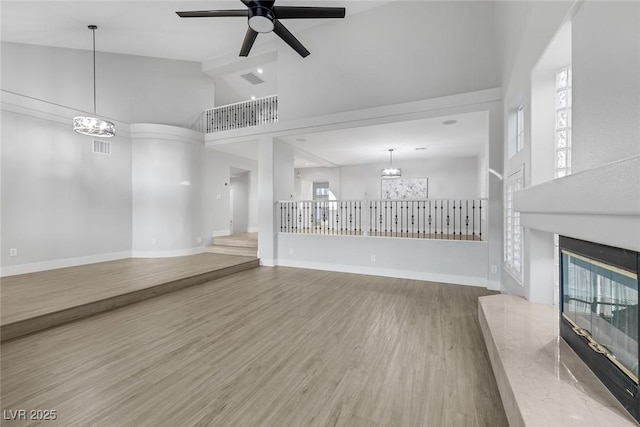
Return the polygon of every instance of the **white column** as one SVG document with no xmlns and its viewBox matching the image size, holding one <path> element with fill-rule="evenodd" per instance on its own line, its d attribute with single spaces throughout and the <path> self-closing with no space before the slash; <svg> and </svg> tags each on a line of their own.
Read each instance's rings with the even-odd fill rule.
<svg viewBox="0 0 640 427">
<path fill-rule="evenodd" d="M 258 185 L 259 197 L 259 249 L 261 264 L 267 266 L 277 265 L 278 251 L 277 242 L 278 222 L 279 218 L 275 211 L 277 200 L 291 200 L 295 190 L 295 178 L 293 148 L 283 141 L 276 140 L 271 136 L 262 134 L 259 138 L 259 181 Z"/>
</svg>

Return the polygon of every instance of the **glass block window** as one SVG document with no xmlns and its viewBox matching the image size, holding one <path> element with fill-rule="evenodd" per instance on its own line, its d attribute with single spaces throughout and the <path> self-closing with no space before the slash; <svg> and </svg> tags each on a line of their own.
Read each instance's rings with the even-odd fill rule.
<svg viewBox="0 0 640 427">
<path fill-rule="evenodd" d="M 555 112 L 556 116 L 555 125 L 555 144 L 554 159 L 555 177 L 560 178 L 571 174 L 571 81 L 572 77 L 571 72 L 571 67 L 564 67 L 556 72 L 556 81 Z M 554 233 L 554 304 L 559 304 L 559 294 L 560 290 L 559 277 L 559 236 Z"/>
<path fill-rule="evenodd" d="M 523 278 L 523 268 L 522 264 L 523 256 L 523 228 L 520 224 L 520 212 L 513 210 L 513 194 L 524 187 L 524 165 L 518 171 L 508 176 L 506 185 L 505 204 L 504 256 L 505 268 L 512 273 L 518 281 L 522 284 Z"/>
<path fill-rule="evenodd" d="M 555 177 L 560 178 L 565 176 L 571 174 L 571 67 L 566 67 L 556 71 L 555 121 L 555 148 L 554 155 Z"/>
<path fill-rule="evenodd" d="M 520 152 L 524 146 L 524 105 L 520 105 L 517 111 L 516 120 L 516 152 Z"/>
</svg>

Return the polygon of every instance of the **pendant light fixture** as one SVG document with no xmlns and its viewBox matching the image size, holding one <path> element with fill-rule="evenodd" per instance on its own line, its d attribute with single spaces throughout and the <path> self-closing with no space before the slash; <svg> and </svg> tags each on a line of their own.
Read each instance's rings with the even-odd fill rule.
<svg viewBox="0 0 640 427">
<path fill-rule="evenodd" d="M 381 170 L 381 177 L 385 178 L 400 177 L 401 177 L 401 169 L 393 167 L 392 152 L 393 154 L 394 149 L 389 149 L 390 157 L 390 164 L 389 168 L 385 168 Z"/>
<path fill-rule="evenodd" d="M 112 122 L 101 119 L 96 116 L 96 66 L 95 31 L 98 27 L 95 25 L 89 25 L 88 29 L 92 30 L 93 36 L 93 116 L 82 116 L 74 117 L 73 122 L 74 130 L 79 133 L 91 136 L 110 137 L 115 136 L 115 126 Z"/>
</svg>

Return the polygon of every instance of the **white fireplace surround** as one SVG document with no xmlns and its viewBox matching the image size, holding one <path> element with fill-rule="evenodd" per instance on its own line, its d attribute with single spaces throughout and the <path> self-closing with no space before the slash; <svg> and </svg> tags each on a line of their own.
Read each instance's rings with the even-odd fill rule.
<svg viewBox="0 0 640 427">
<path fill-rule="evenodd" d="M 640 155 L 628 158 L 520 190 L 514 194 L 514 209 L 520 212 L 521 224 L 527 228 L 556 233 L 575 238 L 633 250 L 640 251 Z"/>
</svg>

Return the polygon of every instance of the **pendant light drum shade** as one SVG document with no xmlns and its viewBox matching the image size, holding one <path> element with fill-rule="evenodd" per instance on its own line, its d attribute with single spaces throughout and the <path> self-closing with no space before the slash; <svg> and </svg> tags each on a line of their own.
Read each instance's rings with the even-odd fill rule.
<svg viewBox="0 0 640 427">
<path fill-rule="evenodd" d="M 106 121 L 96 117 L 86 116 L 79 116 L 73 118 L 73 129 L 79 133 L 92 136 L 109 137 L 115 136 L 115 126 L 112 122 Z"/>
<path fill-rule="evenodd" d="M 90 136 L 111 137 L 115 136 L 115 126 L 112 122 L 101 119 L 96 116 L 96 73 L 95 60 L 96 56 L 95 45 L 95 31 L 98 27 L 94 25 L 89 25 L 88 28 L 93 32 L 93 110 L 94 116 L 78 116 L 73 118 L 73 128 L 76 132 Z"/>
</svg>

